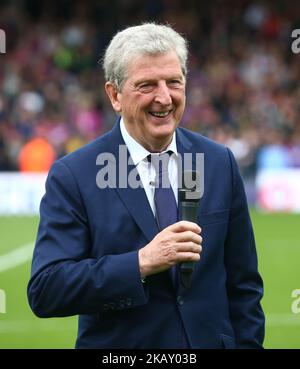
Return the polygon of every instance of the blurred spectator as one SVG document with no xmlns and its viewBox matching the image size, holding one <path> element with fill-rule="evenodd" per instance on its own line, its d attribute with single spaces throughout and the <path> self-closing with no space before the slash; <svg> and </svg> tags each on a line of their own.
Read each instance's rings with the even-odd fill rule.
<svg viewBox="0 0 300 369">
<path fill-rule="evenodd" d="M 262 146 L 258 154 L 258 169 L 279 169 L 286 168 L 292 166 L 290 154 L 288 148 L 284 145 L 283 141 L 282 136 L 278 130 L 273 129 L 266 132 L 265 141 L 265 145 Z"/>
<path fill-rule="evenodd" d="M 45 139 L 36 137 L 32 139 L 23 146 L 20 152 L 19 157 L 19 167 L 22 172 L 47 172 L 50 168 L 54 161 L 56 157 L 54 149 L 52 147 Z"/>
</svg>

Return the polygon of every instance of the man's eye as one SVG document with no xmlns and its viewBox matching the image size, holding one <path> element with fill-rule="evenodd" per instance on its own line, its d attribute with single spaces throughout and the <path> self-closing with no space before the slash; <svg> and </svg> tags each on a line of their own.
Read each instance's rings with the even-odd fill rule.
<svg viewBox="0 0 300 369">
<path fill-rule="evenodd" d="M 139 90 L 144 91 L 151 91 L 149 90 L 153 89 L 153 84 L 149 83 L 144 83 L 139 86 Z"/>
<path fill-rule="evenodd" d="M 181 85 L 181 81 L 179 80 L 171 80 L 170 79 L 169 84 L 174 85 Z"/>
</svg>

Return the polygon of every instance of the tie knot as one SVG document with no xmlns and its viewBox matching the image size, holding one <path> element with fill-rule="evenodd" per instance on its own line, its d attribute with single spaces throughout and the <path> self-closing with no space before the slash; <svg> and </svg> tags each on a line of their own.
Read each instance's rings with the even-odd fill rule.
<svg viewBox="0 0 300 369">
<path fill-rule="evenodd" d="M 147 159 L 149 163 L 153 163 L 156 173 L 160 173 L 163 171 L 168 171 L 168 165 L 170 157 L 173 153 L 171 150 L 169 150 L 165 152 L 160 154 L 149 154 L 147 157 Z"/>
</svg>

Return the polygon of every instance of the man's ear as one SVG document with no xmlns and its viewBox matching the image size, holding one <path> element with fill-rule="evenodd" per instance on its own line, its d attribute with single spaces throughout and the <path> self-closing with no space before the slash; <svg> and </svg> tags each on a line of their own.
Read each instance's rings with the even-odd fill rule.
<svg viewBox="0 0 300 369">
<path fill-rule="evenodd" d="M 110 82 L 106 82 L 105 85 L 105 90 L 111 102 L 113 108 L 116 112 L 120 113 L 122 110 L 122 108 L 120 98 L 120 94 L 114 84 Z"/>
</svg>

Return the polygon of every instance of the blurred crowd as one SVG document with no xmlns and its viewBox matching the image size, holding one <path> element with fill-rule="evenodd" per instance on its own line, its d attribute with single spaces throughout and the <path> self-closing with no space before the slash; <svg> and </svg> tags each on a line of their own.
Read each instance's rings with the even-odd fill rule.
<svg viewBox="0 0 300 369">
<path fill-rule="evenodd" d="M 187 106 L 181 125 L 197 131 L 231 148 L 237 159 L 244 178 L 253 178 L 259 168 L 300 167 L 300 54 L 294 54 L 291 49 L 293 29 L 300 28 L 300 8 L 296 1 L 275 0 L 271 1 L 227 0 L 206 2 L 197 0 L 193 1 L 149 0 L 145 1 L 129 0 L 77 1 L 66 0 L 40 1 L 36 0 L 10 1 L 1 0 L 0 11 L 0 28 L 6 32 L 6 54 L 0 54 L 0 171 L 20 170 L 25 171 L 47 170 L 54 160 L 78 148 L 111 128 L 116 118 L 103 89 L 104 79 L 99 60 L 113 34 L 128 25 L 132 25 L 147 21 L 168 22 L 189 39 L 190 55 L 189 72 L 187 88 Z"/>
</svg>

